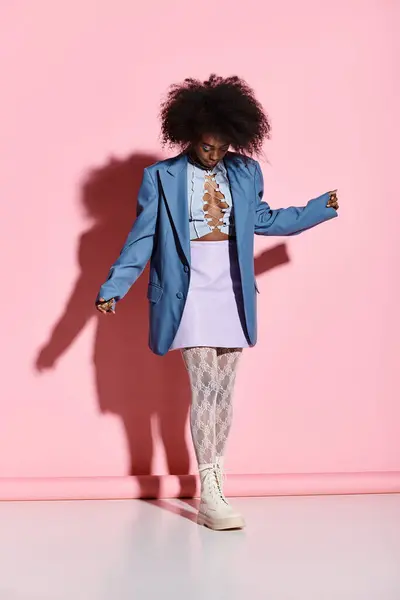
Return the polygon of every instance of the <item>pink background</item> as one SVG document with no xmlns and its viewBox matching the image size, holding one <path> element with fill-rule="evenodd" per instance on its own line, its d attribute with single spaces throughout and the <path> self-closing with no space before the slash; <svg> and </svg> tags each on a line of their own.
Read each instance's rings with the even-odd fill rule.
<svg viewBox="0 0 400 600">
<path fill-rule="evenodd" d="M 185 370 L 177 353 L 162 360 L 146 351 L 147 315 L 144 277 L 121 306 L 115 319 L 99 322 L 93 308 L 94 297 L 131 224 L 135 195 L 143 167 L 163 156 L 158 143 L 158 105 L 169 84 L 188 76 L 204 78 L 211 72 L 242 75 L 254 88 L 273 119 L 273 139 L 266 147 L 269 164 L 263 163 L 267 199 L 273 207 L 302 203 L 331 188 L 340 188 L 341 218 L 294 239 L 256 238 L 259 297 L 259 345 L 244 355 L 235 396 L 235 420 L 227 460 L 228 471 L 238 476 L 236 493 L 359 490 L 362 477 L 364 491 L 373 491 L 379 476 L 384 490 L 400 486 L 400 384 L 398 375 L 399 305 L 399 209 L 397 167 L 399 131 L 399 5 L 395 0 L 279 1 L 214 2 L 211 13 L 183 0 L 146 2 L 83 0 L 76 2 L 3 2 L 0 12 L 2 82 L 0 132 L 2 335 L 0 497 L 89 495 L 95 477 L 106 477 L 100 496 L 137 494 L 135 475 L 196 472 L 186 420 L 188 393 Z"/>
</svg>

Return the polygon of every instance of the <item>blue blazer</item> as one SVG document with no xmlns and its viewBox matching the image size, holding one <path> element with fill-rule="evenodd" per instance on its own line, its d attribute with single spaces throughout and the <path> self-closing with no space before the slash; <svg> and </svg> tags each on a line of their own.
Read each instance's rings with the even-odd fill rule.
<svg viewBox="0 0 400 600">
<path fill-rule="evenodd" d="M 149 347 L 155 354 L 162 355 L 168 352 L 178 329 L 188 293 L 191 267 L 187 189 L 187 156 L 183 154 L 171 159 L 156 163 L 145 170 L 138 198 L 137 217 L 118 258 L 112 266 L 107 279 L 100 289 L 98 298 L 121 300 L 139 277 L 150 259 L 150 275 L 147 294 L 150 310 Z M 263 200 L 263 178 L 259 164 L 251 159 L 246 160 L 233 153 L 228 153 L 225 160 L 232 195 L 239 265 L 240 269 L 248 342 L 253 347 L 257 338 L 256 287 L 254 271 L 254 234 L 276 236 L 284 236 L 297 234 L 337 216 L 335 209 L 326 207 L 330 192 L 308 202 L 306 206 L 273 210 Z"/>
</svg>

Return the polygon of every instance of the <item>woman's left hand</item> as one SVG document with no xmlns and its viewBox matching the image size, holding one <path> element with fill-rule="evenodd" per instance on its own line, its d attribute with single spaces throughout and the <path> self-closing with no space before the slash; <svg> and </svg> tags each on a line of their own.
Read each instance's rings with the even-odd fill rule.
<svg viewBox="0 0 400 600">
<path fill-rule="evenodd" d="M 333 208 L 337 211 L 339 208 L 339 204 L 337 196 L 337 190 L 336 190 L 329 192 L 329 200 L 327 204 L 327 208 Z"/>
</svg>

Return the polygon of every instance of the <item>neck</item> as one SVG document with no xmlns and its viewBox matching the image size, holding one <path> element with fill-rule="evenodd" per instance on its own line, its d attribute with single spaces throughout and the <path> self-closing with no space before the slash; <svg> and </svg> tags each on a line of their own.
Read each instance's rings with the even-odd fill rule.
<svg viewBox="0 0 400 600">
<path fill-rule="evenodd" d="M 193 164 L 197 167 L 201 169 L 206 171 L 210 171 L 211 169 L 200 162 L 197 156 L 192 149 L 187 152 L 187 154 L 189 162 Z"/>
</svg>

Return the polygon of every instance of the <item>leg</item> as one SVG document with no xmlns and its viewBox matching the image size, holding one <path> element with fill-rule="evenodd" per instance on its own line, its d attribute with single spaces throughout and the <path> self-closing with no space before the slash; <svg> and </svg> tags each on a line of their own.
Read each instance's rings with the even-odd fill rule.
<svg viewBox="0 0 400 600">
<path fill-rule="evenodd" d="M 192 392 L 192 398 L 190 414 L 190 420 L 192 437 L 197 459 L 199 465 L 212 464 L 216 461 L 215 415 L 218 380 L 217 361 L 217 352 L 215 348 L 198 347 L 184 349 L 182 353 L 189 375 Z"/>
<path fill-rule="evenodd" d="M 230 349 L 220 348 L 217 352 L 218 374 L 218 390 L 216 402 L 216 455 L 218 463 L 224 455 L 226 444 L 232 423 L 233 410 L 232 395 L 236 377 L 237 367 L 243 349 Z"/>
<path fill-rule="evenodd" d="M 192 400 L 190 417 L 192 437 L 200 472 L 201 486 L 201 495 L 198 522 L 214 529 L 225 529 L 240 528 L 244 526 L 243 518 L 232 509 L 223 496 L 218 477 L 216 465 L 216 410 L 217 390 L 219 385 L 217 352 L 215 348 L 198 347 L 185 349 L 182 353 L 189 375 L 192 391 Z"/>
<path fill-rule="evenodd" d="M 216 474 L 220 490 L 225 502 L 230 505 L 223 492 L 224 482 L 223 470 L 224 464 L 224 453 L 229 433 L 232 425 L 233 407 L 233 392 L 239 360 L 243 349 L 227 349 L 221 348 L 217 350 L 218 372 L 219 381 L 217 397 L 216 412 Z"/>
</svg>

